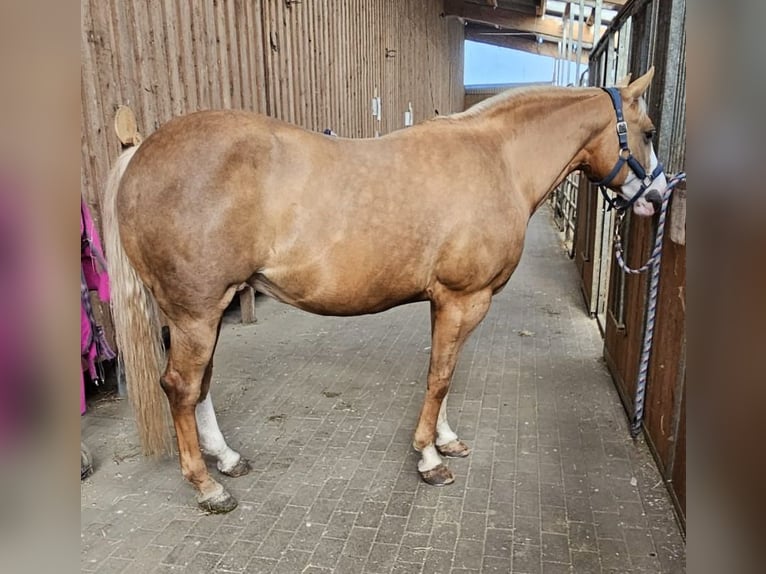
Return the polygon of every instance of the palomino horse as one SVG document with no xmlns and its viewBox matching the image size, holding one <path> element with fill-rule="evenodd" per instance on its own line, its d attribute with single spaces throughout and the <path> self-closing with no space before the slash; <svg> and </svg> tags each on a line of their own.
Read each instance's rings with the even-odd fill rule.
<svg viewBox="0 0 766 574">
<path fill-rule="evenodd" d="M 243 284 L 304 310 L 319 314 L 345 316 L 374 313 L 413 301 L 431 302 L 432 343 L 426 391 L 412 446 L 422 454 L 417 466 L 423 480 L 432 485 L 447 485 L 455 479 L 440 457 L 465 456 L 469 450 L 447 423 L 445 398 L 462 344 L 487 313 L 493 295 L 505 285 L 520 260 L 528 219 L 567 174 L 580 167 L 593 179 L 611 178 L 609 185 L 633 203 L 634 212 L 650 216 L 665 184 L 664 176 L 638 178 L 630 170 L 640 164 L 653 170 L 657 164 L 651 141 L 653 130 L 642 96 L 653 76 L 653 70 L 620 90 L 625 121 L 621 122 L 609 94 L 597 88 L 529 88 L 504 93 L 461 113 L 442 117 L 375 139 L 330 138 L 256 114 L 235 111 L 207 111 L 176 118 L 121 156 L 110 177 L 105 198 L 105 223 L 118 341 L 146 453 L 166 448 L 168 425 L 162 422 L 165 390 L 174 424 L 183 476 L 195 486 L 201 508 L 223 513 L 237 506 L 232 496 L 208 473 L 200 448 L 217 458 L 220 472 L 234 477 L 250 470 L 245 459 L 228 447 L 218 427 L 209 391 L 213 358 L 223 311 Z M 168 322 L 171 342 L 164 374 L 160 374 L 162 351 L 156 320 L 155 300 Z M 616 165 L 630 155 L 631 165 Z"/>
</svg>

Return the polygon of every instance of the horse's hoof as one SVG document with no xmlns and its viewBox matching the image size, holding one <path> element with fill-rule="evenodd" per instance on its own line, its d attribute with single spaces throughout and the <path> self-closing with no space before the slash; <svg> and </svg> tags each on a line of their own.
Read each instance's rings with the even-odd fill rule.
<svg viewBox="0 0 766 574">
<path fill-rule="evenodd" d="M 462 458 L 467 457 L 470 453 L 470 449 L 462 440 L 454 440 L 444 445 L 436 445 L 437 451 L 443 456 L 455 458 Z"/>
<path fill-rule="evenodd" d="M 423 481 L 432 486 L 444 486 L 454 482 L 454 476 L 450 470 L 444 464 L 439 464 L 438 466 L 426 471 L 418 471 Z"/>
<path fill-rule="evenodd" d="M 243 457 L 240 457 L 239 462 L 230 469 L 226 470 L 220 468 L 219 465 L 219 470 L 221 473 L 234 478 L 243 476 L 249 473 L 252 468 L 248 460 Z"/>
<path fill-rule="evenodd" d="M 224 490 L 217 494 L 203 500 L 198 500 L 198 504 L 199 508 L 208 513 L 217 514 L 227 513 L 235 509 L 239 502 L 230 494 Z"/>
</svg>

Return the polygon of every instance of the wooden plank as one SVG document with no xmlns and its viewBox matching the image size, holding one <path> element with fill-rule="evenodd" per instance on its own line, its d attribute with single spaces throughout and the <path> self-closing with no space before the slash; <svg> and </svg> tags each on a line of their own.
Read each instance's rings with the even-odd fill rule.
<svg viewBox="0 0 766 574">
<path fill-rule="evenodd" d="M 329 95 L 329 107 L 331 111 L 331 116 L 330 123 L 335 132 L 342 136 L 346 136 L 342 127 L 339 107 L 341 88 L 340 74 L 339 70 L 340 66 L 340 30 L 337 5 L 333 2 L 334 8 L 333 13 L 326 12 L 327 16 L 326 24 L 328 27 L 328 46 L 330 50 L 328 73 L 331 80 Z"/>
<path fill-rule="evenodd" d="M 352 121 L 352 128 L 351 132 L 353 137 L 357 138 L 361 137 L 361 113 L 359 108 L 360 78 L 360 67 L 359 63 L 360 45 L 360 41 L 358 35 L 359 26 L 358 19 L 359 14 L 357 4 L 357 0 L 349 0 L 349 32 L 350 38 L 348 46 L 349 58 L 349 101 L 350 105 L 349 114 Z"/>
<path fill-rule="evenodd" d="M 347 63 L 348 50 L 349 48 L 347 30 L 348 19 L 347 6 L 347 0 L 336 0 L 338 5 L 339 40 L 338 53 L 338 66 L 337 70 L 338 78 L 338 119 L 341 132 L 344 137 L 351 137 L 348 114 L 346 112 L 346 106 L 348 94 L 347 72 L 348 68 Z"/>
<path fill-rule="evenodd" d="M 331 91 L 330 62 L 330 49 L 328 43 L 327 4 L 327 0 L 322 0 L 315 16 L 317 34 L 315 48 L 316 52 L 317 82 L 316 93 L 317 91 L 317 102 L 319 114 L 319 120 L 321 129 L 332 128 L 332 116 L 330 108 Z"/>
<path fill-rule="evenodd" d="M 120 78 L 115 74 L 117 57 L 114 48 L 117 40 L 111 14 L 110 6 L 103 2 L 93 2 L 93 15 L 99 31 L 103 38 L 104 44 L 94 44 L 98 77 L 93 79 L 100 93 L 100 107 L 104 129 L 100 132 L 103 160 L 108 173 L 112 163 L 121 151 L 122 147 L 112 127 L 115 112 L 120 102 Z M 100 217 L 98 204 L 97 206 L 93 217 Z M 97 185 L 104 186 L 106 182 L 102 179 Z"/>
<path fill-rule="evenodd" d="M 81 104 L 81 178 L 82 188 L 81 193 L 85 200 L 90 204 L 100 188 L 92 179 L 96 172 L 94 164 L 94 151 L 97 147 L 91 140 L 96 131 L 92 129 L 91 120 L 93 113 L 91 109 L 92 101 L 89 97 L 83 97 Z M 86 76 L 81 73 L 81 95 L 83 96 L 89 92 L 95 86 L 88 85 Z M 84 66 L 84 60 L 81 58 L 81 66 Z"/>
<path fill-rule="evenodd" d="M 169 9 L 168 16 L 177 18 L 176 46 L 178 61 L 178 70 L 180 87 L 179 96 L 179 113 L 186 113 L 199 110 L 197 84 L 197 73 L 195 69 L 193 38 L 192 12 L 188 2 L 181 0 L 174 0 L 173 16 Z"/>
<path fill-rule="evenodd" d="M 169 64 L 165 42 L 167 37 L 167 31 L 164 26 L 162 15 L 162 5 L 158 2 L 149 2 L 147 6 L 147 13 L 149 29 L 148 33 L 152 71 L 150 92 L 153 97 L 156 113 L 154 124 L 155 129 L 172 117 L 170 98 L 170 91 L 167 80 L 170 76 Z"/>
<path fill-rule="evenodd" d="M 363 0 L 354 0 L 354 6 L 353 10 L 354 18 L 354 30 L 355 44 L 356 48 L 353 52 L 355 59 L 355 81 L 354 108 L 354 114 L 356 121 L 356 136 L 360 138 L 364 137 L 364 122 L 365 124 L 364 110 L 362 104 L 366 90 L 365 82 L 366 76 L 364 61 L 364 46 L 369 40 L 366 34 L 365 23 L 364 19 Z"/>
<path fill-rule="evenodd" d="M 311 59 L 313 55 L 307 50 L 307 26 L 304 18 L 307 12 L 306 3 L 292 5 L 292 32 L 294 49 L 297 54 L 296 62 L 296 104 L 297 120 L 300 125 L 308 129 L 314 129 L 310 116 L 311 112 L 310 108 L 309 87 Z"/>
<path fill-rule="evenodd" d="M 216 36 L 216 8 L 213 2 L 203 2 L 203 16 L 202 25 L 203 33 L 204 61 L 208 69 L 207 79 L 210 98 L 209 106 L 213 109 L 220 109 L 223 104 L 221 84 L 220 58 L 219 57 Z"/>
<path fill-rule="evenodd" d="M 164 0 L 161 5 L 161 24 L 165 32 L 163 38 L 169 82 L 168 83 L 169 113 L 171 117 L 181 115 L 185 110 L 185 96 L 181 78 L 182 68 L 179 50 L 181 35 L 178 29 L 179 18 L 177 14 L 175 0 Z"/>
<path fill-rule="evenodd" d="M 246 286 L 239 291 L 239 300 L 241 315 L 241 320 L 243 324 L 251 324 L 257 322 L 256 316 L 255 299 L 255 292 L 251 286 Z"/>
<path fill-rule="evenodd" d="M 319 64 L 321 60 L 319 32 L 317 18 L 317 3 L 313 2 L 308 5 L 307 19 L 308 21 L 308 42 L 307 49 L 310 59 L 308 87 L 310 98 L 312 129 L 319 131 L 323 129 L 323 121 L 319 106 L 319 93 L 318 91 L 320 72 Z"/>
<path fill-rule="evenodd" d="M 284 103 L 282 119 L 292 123 L 296 122 L 295 110 L 294 77 L 292 65 L 291 48 L 291 36 L 286 13 L 285 15 L 286 8 L 284 2 L 276 2 L 279 39 L 279 52 L 281 73 L 279 79 L 281 97 Z"/>
<path fill-rule="evenodd" d="M 684 354 L 686 314 L 685 297 L 686 273 L 686 247 L 675 244 L 666 237 L 663 247 L 663 254 L 660 273 L 660 288 L 658 294 L 657 316 L 652 353 L 648 375 L 649 384 L 647 388 L 645 425 L 649 432 L 663 466 L 668 466 L 673 452 L 677 423 L 674 419 L 678 397 L 676 384 L 683 366 L 679 360 Z"/>
<path fill-rule="evenodd" d="M 81 62 L 82 108 L 85 114 L 83 118 L 83 129 L 88 133 L 88 138 L 83 140 L 83 145 L 87 145 L 87 149 L 83 149 L 83 155 L 88 165 L 91 176 L 90 181 L 95 189 L 105 181 L 107 170 L 106 161 L 103 144 L 104 136 L 100 128 L 103 124 L 104 114 L 102 110 L 101 87 L 98 83 L 99 76 L 96 49 L 96 45 L 102 42 L 94 20 L 90 4 L 85 3 L 81 12 Z M 90 193 L 86 193 L 86 200 L 90 202 L 96 198 L 98 194 L 93 189 Z"/>
<path fill-rule="evenodd" d="M 684 181 L 674 190 L 672 198 L 672 207 L 669 219 L 669 238 L 675 243 L 679 245 L 686 245 L 686 202 L 687 194 Z"/>
<path fill-rule="evenodd" d="M 685 529 L 686 521 L 686 398 L 685 393 L 680 397 L 681 405 L 679 421 L 679 427 L 675 442 L 676 455 L 674 461 L 672 476 L 671 488 L 678 503 L 682 523 Z"/>
<path fill-rule="evenodd" d="M 157 101 L 155 93 L 160 88 L 155 80 L 156 68 L 154 60 L 152 32 L 147 7 L 143 2 L 132 3 L 132 18 L 135 34 L 133 44 L 133 48 L 138 74 L 138 83 L 136 87 L 141 113 L 136 113 L 139 124 L 139 129 L 145 137 L 156 130 L 159 124 L 158 120 Z M 143 118 L 143 129 L 140 125 Z"/>
<path fill-rule="evenodd" d="M 369 138 L 374 136 L 374 126 L 370 109 L 370 103 L 374 88 L 379 80 L 379 70 L 380 58 L 375 56 L 381 52 L 380 37 L 380 23 L 376 17 L 376 9 L 375 4 L 366 4 L 366 28 L 370 30 L 369 41 L 367 45 L 366 59 L 367 77 L 365 92 L 361 95 L 362 103 L 362 116 L 365 120 L 365 137 Z"/>
<path fill-rule="evenodd" d="M 230 0 L 225 3 L 224 10 L 224 21 L 226 33 L 226 42 L 229 80 L 231 84 L 229 92 L 231 100 L 229 105 L 235 109 L 243 109 L 242 76 L 244 71 L 244 67 L 240 60 L 239 37 L 235 19 L 237 4 L 236 0 Z"/>
<path fill-rule="evenodd" d="M 213 105 L 213 100 L 211 92 L 211 85 L 208 78 L 209 70 L 207 59 L 207 50 L 205 28 L 205 15 L 202 3 L 193 3 L 192 18 L 192 31 L 191 44 L 193 52 L 194 66 L 197 91 L 197 109 L 210 109 Z"/>
<path fill-rule="evenodd" d="M 255 71 L 252 84 L 256 94 L 255 100 L 256 106 L 256 110 L 262 113 L 268 113 L 268 88 L 267 86 L 265 56 L 264 50 L 267 45 L 267 38 L 262 19 L 263 7 L 262 0 L 255 0 L 252 4 L 248 2 L 248 14 L 249 30 L 254 31 L 252 44 L 249 52 L 249 56 L 252 60 Z"/>
<path fill-rule="evenodd" d="M 281 117 L 281 102 L 279 97 L 278 84 L 278 60 L 275 56 L 278 45 L 278 34 L 275 30 L 276 22 L 274 15 L 272 13 L 272 2 L 268 0 L 264 0 L 262 7 L 263 46 L 264 76 L 267 93 L 266 108 L 266 113 L 272 117 Z"/>
<path fill-rule="evenodd" d="M 247 110 L 255 110 L 255 105 L 253 100 L 255 91 L 251 83 L 251 79 L 253 74 L 252 60 L 249 56 L 249 47 L 248 40 L 251 35 L 249 27 L 248 29 L 246 8 L 249 3 L 244 0 L 235 0 L 232 8 L 229 27 L 230 26 L 231 33 L 235 35 L 237 51 L 236 58 L 238 65 L 238 79 L 241 104 L 241 108 Z"/>
</svg>

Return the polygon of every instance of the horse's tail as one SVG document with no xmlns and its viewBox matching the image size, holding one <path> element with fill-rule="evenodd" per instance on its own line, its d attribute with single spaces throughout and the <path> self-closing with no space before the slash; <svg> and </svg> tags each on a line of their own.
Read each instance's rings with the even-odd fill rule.
<svg viewBox="0 0 766 574">
<path fill-rule="evenodd" d="M 159 455 L 171 451 L 171 443 L 167 411 L 167 401 L 159 383 L 163 360 L 163 351 L 159 316 L 155 300 L 143 283 L 128 259 L 122 246 L 116 210 L 118 191 L 122 177 L 138 147 L 128 149 L 119 157 L 108 178 L 103 200 L 103 222 L 106 256 L 110 280 L 111 306 L 117 344 L 125 374 L 129 398 L 135 415 L 143 452 L 148 455 Z"/>
</svg>

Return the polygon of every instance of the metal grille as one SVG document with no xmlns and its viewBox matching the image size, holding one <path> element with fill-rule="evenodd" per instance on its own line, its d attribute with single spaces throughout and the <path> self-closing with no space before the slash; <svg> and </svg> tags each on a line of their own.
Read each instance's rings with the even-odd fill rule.
<svg viewBox="0 0 766 574">
<path fill-rule="evenodd" d="M 573 244 L 577 213 L 577 205 L 578 191 L 580 183 L 580 173 L 576 172 L 569 175 L 554 192 L 552 198 L 554 220 L 562 236 L 562 240 L 571 257 L 573 256 Z"/>
</svg>

